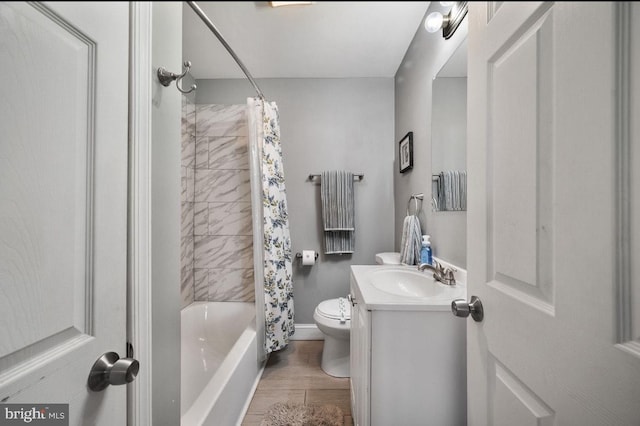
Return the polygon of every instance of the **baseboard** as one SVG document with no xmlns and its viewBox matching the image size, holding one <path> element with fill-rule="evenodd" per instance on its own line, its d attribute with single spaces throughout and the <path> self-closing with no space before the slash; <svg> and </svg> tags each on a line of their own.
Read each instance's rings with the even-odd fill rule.
<svg viewBox="0 0 640 426">
<path fill-rule="evenodd" d="M 290 340 L 324 340 L 324 334 L 318 329 L 316 324 L 295 324 L 295 331 L 294 335 L 290 337 Z"/>
</svg>

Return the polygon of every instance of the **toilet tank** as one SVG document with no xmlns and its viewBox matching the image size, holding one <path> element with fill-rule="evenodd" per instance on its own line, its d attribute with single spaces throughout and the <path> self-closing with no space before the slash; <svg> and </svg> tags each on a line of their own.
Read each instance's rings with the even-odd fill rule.
<svg viewBox="0 0 640 426">
<path fill-rule="evenodd" d="M 375 255 L 375 259 L 377 264 L 384 265 L 401 265 L 400 257 L 400 253 L 394 252 L 385 252 L 383 253 L 379 253 Z"/>
</svg>

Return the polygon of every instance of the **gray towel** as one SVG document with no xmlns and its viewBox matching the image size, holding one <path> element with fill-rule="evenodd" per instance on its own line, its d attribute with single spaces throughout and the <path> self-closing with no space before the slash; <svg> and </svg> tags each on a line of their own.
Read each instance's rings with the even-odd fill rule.
<svg viewBox="0 0 640 426">
<path fill-rule="evenodd" d="M 417 265 L 420 261 L 421 240 L 422 236 L 420 224 L 418 217 L 415 215 L 407 215 L 404 220 L 403 225 L 403 229 L 401 245 L 401 262 L 410 265 Z"/>
<path fill-rule="evenodd" d="M 462 211 L 466 210 L 467 177 L 466 171 L 445 171 L 439 173 L 437 181 L 435 185 L 436 191 L 435 202 L 433 203 L 437 206 L 436 211 Z"/>
<path fill-rule="evenodd" d="M 344 171 L 324 171 L 321 175 L 321 193 L 323 225 L 325 244 L 325 254 L 333 254 L 354 253 L 355 243 L 354 184 L 353 173 Z"/>
</svg>

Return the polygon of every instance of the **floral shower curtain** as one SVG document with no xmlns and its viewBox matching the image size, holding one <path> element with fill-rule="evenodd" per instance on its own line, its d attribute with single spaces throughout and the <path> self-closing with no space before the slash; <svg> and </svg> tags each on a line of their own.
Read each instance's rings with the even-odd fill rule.
<svg viewBox="0 0 640 426">
<path fill-rule="evenodd" d="M 247 102 L 248 108 L 249 134 L 254 244 L 254 265 L 256 285 L 256 305 L 264 303 L 264 313 L 257 316 L 256 321 L 264 320 L 264 354 L 285 348 L 294 332 L 294 311 L 292 277 L 292 262 L 291 245 L 282 157 L 278 111 L 276 104 L 257 98 L 249 98 Z"/>
</svg>

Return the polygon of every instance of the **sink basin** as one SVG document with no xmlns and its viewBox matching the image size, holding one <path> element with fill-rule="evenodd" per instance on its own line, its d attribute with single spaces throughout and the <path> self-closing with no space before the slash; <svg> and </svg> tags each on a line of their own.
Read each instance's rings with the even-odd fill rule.
<svg viewBox="0 0 640 426">
<path fill-rule="evenodd" d="M 371 276 L 371 285 L 378 290 L 394 295 L 415 298 L 425 298 L 438 296 L 444 292 L 445 288 L 434 280 L 432 273 L 428 271 L 424 273 L 416 270 L 400 269 L 387 269 L 373 272 Z"/>
</svg>

